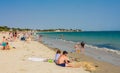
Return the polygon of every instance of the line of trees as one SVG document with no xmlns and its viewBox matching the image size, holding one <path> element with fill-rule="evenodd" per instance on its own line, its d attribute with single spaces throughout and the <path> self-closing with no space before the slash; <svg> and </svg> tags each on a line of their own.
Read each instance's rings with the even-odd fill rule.
<svg viewBox="0 0 120 73">
<path fill-rule="evenodd" d="M 20 28 L 11 28 L 7 26 L 0 26 L 0 31 L 12 31 L 10 30 L 14 31 L 18 31 L 16 30 L 21 31 L 29 31 L 33 29 L 27 29 L 29 28 L 24 29 Z"/>
<path fill-rule="evenodd" d="M 41 32 L 79 32 L 83 30 L 80 29 L 43 29 L 45 30 L 36 29 L 36 31 Z M 0 31 L 29 31 L 34 29 L 30 29 L 26 28 L 25 29 L 21 28 L 11 28 L 7 26 L 0 26 Z"/>
<path fill-rule="evenodd" d="M 79 29 L 45 29 L 43 30 L 37 29 L 37 31 L 44 32 L 81 32 L 83 30 Z"/>
</svg>

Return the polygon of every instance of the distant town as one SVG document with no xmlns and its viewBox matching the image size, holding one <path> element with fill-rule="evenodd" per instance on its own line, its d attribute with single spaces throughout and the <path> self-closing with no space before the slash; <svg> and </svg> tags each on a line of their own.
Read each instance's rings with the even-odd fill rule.
<svg viewBox="0 0 120 73">
<path fill-rule="evenodd" d="M 77 29 L 46 29 L 44 30 L 38 30 L 36 31 L 45 32 L 79 32 L 83 30 Z"/>
<path fill-rule="evenodd" d="M 25 29 L 21 28 L 11 28 L 7 26 L 0 26 L 0 31 L 31 31 L 35 30 L 33 31 L 44 32 L 81 32 L 83 30 L 79 29 L 41 29 L 43 30 L 39 29 L 35 29 L 23 28 Z"/>
</svg>

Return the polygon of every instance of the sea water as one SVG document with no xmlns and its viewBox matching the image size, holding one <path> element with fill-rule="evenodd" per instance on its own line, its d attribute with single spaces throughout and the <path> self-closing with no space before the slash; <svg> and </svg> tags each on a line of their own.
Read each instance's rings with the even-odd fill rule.
<svg viewBox="0 0 120 73">
<path fill-rule="evenodd" d="M 120 66 L 120 41 L 119 36 L 120 38 L 120 31 L 93 31 L 95 32 L 91 31 L 92 32 L 88 31 L 90 32 L 43 32 L 37 33 L 43 36 L 42 38 L 42 42 L 52 48 L 58 48 L 62 50 L 65 50 L 69 52 L 73 52 L 75 51 L 74 46 L 77 43 L 75 42 L 79 42 L 83 41 L 87 44 L 85 46 L 85 50 L 84 54 L 88 56 L 92 57 L 98 60 L 107 62 L 115 65 Z"/>
<path fill-rule="evenodd" d="M 68 41 L 79 42 L 84 41 L 86 44 L 98 47 L 99 48 L 105 48 L 113 50 L 117 50 L 120 51 L 120 31 L 88 31 L 84 32 L 46 32 L 38 33 L 44 37 L 55 39 L 60 39 Z"/>
</svg>

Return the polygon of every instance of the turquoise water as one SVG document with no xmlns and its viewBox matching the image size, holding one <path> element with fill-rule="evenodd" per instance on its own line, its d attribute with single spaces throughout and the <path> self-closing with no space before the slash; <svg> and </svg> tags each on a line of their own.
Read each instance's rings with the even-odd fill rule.
<svg viewBox="0 0 120 73">
<path fill-rule="evenodd" d="M 92 32 L 94 31 L 91 31 L 87 32 L 47 32 L 43 33 L 43 32 L 39 34 L 43 35 L 43 37 L 46 37 L 56 39 L 62 39 L 68 41 L 79 42 L 83 41 L 87 44 L 99 47 L 100 48 L 106 48 L 116 50 L 120 50 L 120 31 L 96 31 Z"/>
</svg>

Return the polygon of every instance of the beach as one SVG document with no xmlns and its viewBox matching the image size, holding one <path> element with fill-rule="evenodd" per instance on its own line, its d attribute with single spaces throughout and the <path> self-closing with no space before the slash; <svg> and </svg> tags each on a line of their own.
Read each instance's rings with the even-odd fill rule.
<svg viewBox="0 0 120 73">
<path fill-rule="evenodd" d="M 62 67 L 58 66 L 54 63 L 45 62 L 40 60 L 32 60 L 33 58 L 40 59 L 54 59 L 56 51 L 62 47 L 65 47 L 72 44 L 65 42 L 61 45 L 60 44 L 60 42 L 55 42 L 58 43 L 59 43 L 59 47 L 57 44 L 56 46 L 60 48 L 53 48 L 53 46 L 53 42 L 55 41 L 51 41 L 51 44 L 50 41 L 48 42 L 48 38 L 46 41 L 46 42 L 50 44 L 46 44 L 45 45 L 45 40 L 42 42 L 34 41 L 34 40 L 27 42 L 18 40 L 14 42 L 9 42 L 11 50 L 0 50 L 0 72 L 3 73 L 35 73 L 63 73 L 90 73 L 89 71 L 84 71 L 86 70 L 82 68 L 84 67 L 76 68 Z M 91 73 L 119 73 L 120 72 L 120 68 L 119 63 L 118 61 L 118 65 L 116 65 L 106 62 L 102 60 L 99 60 L 100 58 L 97 59 L 89 55 L 83 54 L 78 54 L 74 52 L 70 52 L 70 50 L 68 55 L 70 58 L 74 58 L 76 62 L 89 62 L 93 64 L 95 66 L 96 70 Z M 2 36 L 8 36 L 8 33 L 2 34 L 4 33 L 0 34 L 0 41 L 2 40 Z M 96 50 L 92 51 L 95 52 L 96 52 Z M 66 49 L 62 49 L 62 51 L 64 50 Z M 101 53 L 101 51 L 98 52 Z M 107 54 L 102 54 L 105 55 Z M 1 46 L 0 48 L 2 48 Z M 68 46 L 67 48 L 69 48 Z M 116 62 L 115 64 L 117 64 Z"/>
<path fill-rule="evenodd" d="M 30 58 L 39 58 L 37 59 L 41 58 L 54 59 L 55 53 L 55 51 L 39 42 L 35 41 L 31 41 L 27 42 L 18 40 L 17 41 L 11 42 L 9 42 L 10 48 L 10 50 L 0 50 L 0 72 L 3 73 L 34 73 L 32 72 L 37 73 L 90 73 L 89 71 L 85 71 L 82 67 L 80 68 L 74 68 L 62 67 L 58 66 L 54 63 L 52 63 L 41 61 L 30 60 Z M 0 41 L 2 41 L 2 37 L 4 36 L 8 36 L 8 33 L 1 33 L 0 36 Z M 2 47 L 2 46 L 0 47 L 1 49 Z"/>
<path fill-rule="evenodd" d="M 44 38 L 43 36 L 43 40 L 42 40 L 45 45 L 46 43 L 46 46 L 48 46 L 52 48 L 56 48 L 54 50 L 60 49 L 61 50 L 65 50 L 69 51 L 69 57 L 72 57 L 78 60 L 78 61 L 82 61 L 91 62 L 95 65 L 97 70 L 92 73 L 118 73 L 120 72 L 119 68 L 120 70 L 120 65 L 119 61 L 120 63 L 120 57 L 118 53 L 117 55 L 117 53 L 113 51 L 113 52 L 108 50 L 95 48 L 96 47 L 91 47 L 87 45 L 86 45 L 85 49 L 85 53 L 83 54 L 79 53 L 81 54 L 77 54 L 74 52 L 71 51 L 74 50 L 73 47 L 75 43 L 70 41 L 60 40 L 62 39 L 58 39 Z"/>
</svg>

